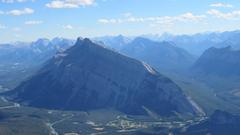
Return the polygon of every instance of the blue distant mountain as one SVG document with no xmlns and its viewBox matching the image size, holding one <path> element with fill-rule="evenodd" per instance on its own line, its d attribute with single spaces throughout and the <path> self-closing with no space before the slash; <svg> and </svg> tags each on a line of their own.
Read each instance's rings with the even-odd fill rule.
<svg viewBox="0 0 240 135">
<path fill-rule="evenodd" d="M 235 49 L 240 49 L 240 31 L 230 31 L 226 32 L 216 32 L 202 33 L 191 35 L 173 35 L 166 33 L 162 35 L 145 35 L 143 36 L 153 40 L 160 41 L 167 41 L 174 42 L 178 47 L 186 49 L 189 52 L 194 55 L 199 56 L 207 49 L 211 47 L 215 47 L 219 48 L 224 47 L 231 46 Z"/>
<path fill-rule="evenodd" d="M 234 49 L 230 46 L 222 48 L 218 48 L 212 47 L 205 51 L 195 63 L 192 68 L 194 71 L 203 74 L 208 74 L 220 76 L 239 76 L 240 74 L 240 50 L 236 50 Z"/>
<path fill-rule="evenodd" d="M 161 70 L 174 71 L 180 71 L 188 69 L 194 62 L 196 58 L 192 55 L 183 49 L 178 47 L 172 42 L 165 42 L 167 41 L 159 42 L 150 40 L 146 38 L 138 37 L 124 47 L 121 51 L 123 53 L 129 56 L 146 62 L 157 69 L 161 71 Z"/>
<path fill-rule="evenodd" d="M 61 38 L 54 38 L 53 40 L 45 39 L 41 38 L 43 39 L 38 39 L 37 41 L 29 43 L 19 42 L 14 43 L 10 44 L 6 44 L 0 45 L 0 63 L 2 64 L 6 63 L 7 64 L 22 63 L 30 65 L 38 64 L 38 65 L 44 62 L 51 57 L 56 54 L 56 52 L 62 51 L 65 50 L 74 44 L 74 40 L 72 40 Z"/>
<path fill-rule="evenodd" d="M 54 38 L 53 40 L 45 39 L 39 39 L 36 41 L 30 43 L 22 42 L 18 42 L 6 44 L 1 44 L 0 47 L 0 86 L 1 86 L 0 90 L 8 90 L 14 88 L 19 83 L 26 78 L 35 72 L 38 68 L 42 66 L 42 64 L 52 57 L 58 52 L 65 50 L 70 47 L 74 44 L 74 40 L 72 40 L 61 38 Z"/>
<path fill-rule="evenodd" d="M 126 45 L 132 41 L 132 39 L 128 37 L 121 35 L 117 35 L 119 36 L 108 36 L 93 38 L 94 41 L 99 41 L 104 45 L 110 48 L 118 51 L 125 47 L 125 45 Z"/>
</svg>

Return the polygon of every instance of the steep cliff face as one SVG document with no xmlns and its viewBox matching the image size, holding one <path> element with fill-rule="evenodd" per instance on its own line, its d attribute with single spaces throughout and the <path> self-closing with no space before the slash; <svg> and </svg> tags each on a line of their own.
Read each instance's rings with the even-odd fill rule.
<svg viewBox="0 0 240 135">
<path fill-rule="evenodd" d="M 94 43 L 87 39 L 82 40 L 78 39 L 76 45 L 64 52 L 58 54 L 47 62 L 37 74 L 17 87 L 10 95 L 14 100 L 31 106 L 55 109 L 74 110 L 91 110 L 105 108 L 114 108 L 128 114 L 145 114 L 144 107 L 160 115 L 172 115 L 177 112 L 183 114 L 191 114 L 195 115 L 197 111 L 196 107 L 191 103 L 178 86 L 169 79 L 160 74 L 147 64 L 125 56 L 105 48 Z"/>
</svg>

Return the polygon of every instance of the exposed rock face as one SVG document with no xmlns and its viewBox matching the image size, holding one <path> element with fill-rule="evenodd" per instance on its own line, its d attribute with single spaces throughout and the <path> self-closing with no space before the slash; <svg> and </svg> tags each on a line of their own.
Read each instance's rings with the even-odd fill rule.
<svg viewBox="0 0 240 135">
<path fill-rule="evenodd" d="M 88 39 L 80 40 L 79 38 L 76 45 L 64 52 L 56 55 L 55 57 L 48 61 L 38 73 L 27 81 L 24 82 L 11 93 L 12 98 L 17 101 L 32 106 L 55 109 L 76 110 L 90 110 L 104 108 L 113 108 L 129 114 L 145 114 L 144 107 L 161 115 L 171 115 L 175 112 L 183 114 L 196 114 L 197 110 L 189 101 L 178 86 L 169 79 L 160 74 L 147 64 L 125 56 L 107 49 L 92 42 Z"/>
<path fill-rule="evenodd" d="M 240 75 L 240 60 L 239 62 L 240 56 L 240 51 L 233 50 L 230 46 L 229 47 L 223 48 L 215 48 L 213 47 L 204 52 L 202 56 L 198 59 L 196 63 L 194 64 L 193 69 L 196 72 L 206 74 L 212 74 L 222 76 Z"/>
</svg>

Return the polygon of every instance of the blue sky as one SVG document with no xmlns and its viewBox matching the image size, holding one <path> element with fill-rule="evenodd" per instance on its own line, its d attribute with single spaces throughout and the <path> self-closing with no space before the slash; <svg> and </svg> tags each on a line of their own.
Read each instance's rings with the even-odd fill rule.
<svg viewBox="0 0 240 135">
<path fill-rule="evenodd" d="M 58 37 L 75 38 L 79 36 L 86 37 L 91 37 L 109 35 L 116 35 L 120 34 L 127 35 L 156 34 L 167 32 L 175 34 L 190 34 L 211 31 L 228 31 L 240 29 L 240 4 L 239 0 L 0 0 L 0 42 L 29 41 L 44 37 L 49 38 Z"/>
</svg>

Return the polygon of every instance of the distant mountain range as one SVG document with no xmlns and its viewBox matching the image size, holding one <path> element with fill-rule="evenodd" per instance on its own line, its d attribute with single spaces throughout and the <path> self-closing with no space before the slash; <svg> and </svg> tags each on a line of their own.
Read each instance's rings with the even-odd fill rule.
<svg viewBox="0 0 240 135">
<path fill-rule="evenodd" d="M 39 39 L 36 41 L 29 43 L 21 42 L 17 42 L 9 44 L 1 44 L 0 47 L 0 91 L 3 91 L 11 89 L 15 87 L 22 81 L 29 76 L 33 74 L 36 70 L 42 66 L 42 64 L 55 55 L 57 52 L 65 50 L 70 47 L 74 45 L 74 40 L 72 40 L 61 38 L 54 38 L 53 40 L 45 39 Z"/>
<path fill-rule="evenodd" d="M 30 43 L 16 42 L 18 43 L 0 45 L 0 63 L 3 64 L 10 64 L 19 63 L 19 64 L 23 63 L 29 65 L 40 64 L 53 56 L 56 52 L 65 50 L 74 44 L 74 41 L 72 40 L 61 38 L 54 38 L 53 40 L 45 39 L 38 39 L 37 41 Z"/>
<path fill-rule="evenodd" d="M 123 53 L 129 56 L 146 62 L 160 71 L 164 70 L 171 71 L 179 71 L 188 69 L 194 62 L 196 58 L 183 49 L 177 47 L 174 43 L 170 42 L 158 42 L 147 39 L 145 38 L 139 37 L 137 38 L 136 38 L 131 42 L 129 44 L 125 45 L 121 51 Z"/>
<path fill-rule="evenodd" d="M 99 42 L 99 41 L 104 45 L 105 45 L 110 48 L 115 50 L 118 51 L 122 50 L 126 45 L 132 41 L 132 38 L 121 35 L 117 35 L 119 36 L 108 36 L 93 38 L 93 41 Z"/>
<path fill-rule="evenodd" d="M 185 49 L 190 53 L 194 55 L 199 56 L 207 49 L 213 47 L 221 48 L 224 47 L 231 46 L 235 49 L 240 49 L 240 31 L 229 31 L 225 32 L 214 32 L 202 33 L 191 35 L 174 35 L 166 33 L 161 35 L 144 35 L 142 36 L 156 41 L 167 41 L 175 43 L 178 47 Z"/>
<path fill-rule="evenodd" d="M 114 108 L 128 114 L 135 114 L 133 115 L 145 114 L 148 112 L 152 112 L 164 116 L 175 115 L 175 113 L 195 115 L 199 113 L 199 109 L 194 102 L 190 100 L 174 82 L 160 74 L 146 63 L 127 57 L 116 52 L 94 43 L 88 39 L 78 39 L 76 44 L 66 51 L 57 54 L 51 59 L 32 77 L 20 85 L 10 93 L 12 99 L 16 101 L 27 105 L 44 108 L 70 110 L 85 110 L 83 111 L 105 108 Z"/>
</svg>

